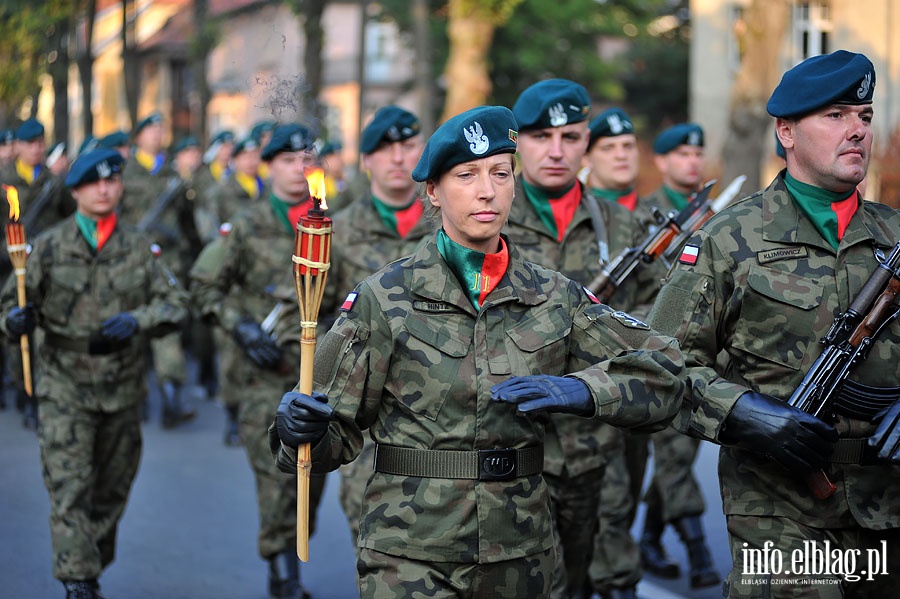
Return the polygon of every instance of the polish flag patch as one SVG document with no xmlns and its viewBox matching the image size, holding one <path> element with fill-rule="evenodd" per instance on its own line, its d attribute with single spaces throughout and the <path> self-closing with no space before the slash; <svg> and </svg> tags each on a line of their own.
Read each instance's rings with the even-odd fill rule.
<svg viewBox="0 0 900 599">
<path fill-rule="evenodd" d="M 700 249 L 699 246 L 688 245 L 684 247 L 684 248 L 679 258 L 680 263 L 689 265 L 693 265 L 697 263 Z"/>
<path fill-rule="evenodd" d="M 350 292 L 341 305 L 340 310 L 346 312 L 350 310 L 355 302 L 358 294 L 355 292 Z"/>
<path fill-rule="evenodd" d="M 598 304 L 602 303 L 600 301 L 593 292 L 585 286 L 583 286 L 583 289 L 585 293 L 591 301 L 593 303 Z"/>
</svg>

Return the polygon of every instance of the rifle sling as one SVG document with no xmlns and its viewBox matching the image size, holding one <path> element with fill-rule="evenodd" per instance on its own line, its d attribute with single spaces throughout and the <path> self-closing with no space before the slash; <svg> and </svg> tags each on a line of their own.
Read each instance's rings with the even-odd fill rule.
<svg viewBox="0 0 900 599">
<path fill-rule="evenodd" d="M 52 177 L 44 183 L 39 194 L 26 208 L 20 220 L 26 232 L 30 234 L 34 234 L 33 226 L 49 203 L 55 189 L 56 180 Z"/>
<path fill-rule="evenodd" d="M 600 257 L 599 259 L 601 268 L 605 267 L 609 262 L 609 249 L 605 222 L 596 199 L 592 194 L 585 190 L 583 194 L 584 203 L 590 214 L 594 231 L 597 239 Z"/>
</svg>

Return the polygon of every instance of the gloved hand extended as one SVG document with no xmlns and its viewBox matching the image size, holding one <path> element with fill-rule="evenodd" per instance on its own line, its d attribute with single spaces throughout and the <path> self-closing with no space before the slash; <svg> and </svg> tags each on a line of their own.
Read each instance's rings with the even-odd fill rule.
<svg viewBox="0 0 900 599">
<path fill-rule="evenodd" d="M 273 368 L 277 366 L 281 357 L 281 351 L 272 337 L 264 332 L 256 322 L 251 319 L 242 319 L 235 327 L 233 331 L 234 338 L 253 362 L 261 368 Z"/>
<path fill-rule="evenodd" d="M 16 337 L 32 333 L 36 326 L 36 319 L 32 303 L 28 303 L 23 307 L 15 307 L 10 310 L 6 319 L 6 324 L 7 330 L 11 336 Z"/>
<path fill-rule="evenodd" d="M 276 416 L 276 430 L 281 441 L 285 445 L 295 449 L 300 445 L 307 443 L 315 444 L 325 435 L 329 424 L 333 418 L 333 409 L 327 404 L 328 398 L 320 392 L 314 392 L 310 395 L 292 391 L 284 394 L 279 405 Z"/>
<path fill-rule="evenodd" d="M 101 324 L 101 335 L 106 338 L 115 341 L 125 341 L 134 335 L 138 329 L 138 324 L 135 318 L 130 313 L 125 312 L 112 316 Z"/>
<path fill-rule="evenodd" d="M 900 464 L 900 401 L 895 401 L 885 412 L 881 417 L 876 431 L 868 440 L 867 457 L 874 461 L 896 465 Z"/>
<path fill-rule="evenodd" d="M 765 394 L 749 391 L 740 396 L 725 421 L 718 440 L 723 444 L 736 446 L 765 455 L 789 470 L 804 474 L 821 470 L 833 450 L 838 438 L 837 432 L 831 425 L 784 402 Z"/>
<path fill-rule="evenodd" d="M 594 416 L 595 407 L 590 390 L 584 382 L 576 378 L 540 375 L 513 377 L 491 388 L 491 399 L 499 402 L 517 404 L 518 412 L 527 413 L 541 411 L 567 413 L 582 416 Z"/>
</svg>

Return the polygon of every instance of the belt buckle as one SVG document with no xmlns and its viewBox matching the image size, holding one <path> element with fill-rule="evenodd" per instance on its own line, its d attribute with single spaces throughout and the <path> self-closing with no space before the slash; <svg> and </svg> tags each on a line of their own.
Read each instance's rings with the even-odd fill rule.
<svg viewBox="0 0 900 599">
<path fill-rule="evenodd" d="M 478 450 L 479 480 L 486 481 L 504 481 L 511 480 L 517 477 L 517 449 L 493 449 L 491 450 Z"/>
</svg>

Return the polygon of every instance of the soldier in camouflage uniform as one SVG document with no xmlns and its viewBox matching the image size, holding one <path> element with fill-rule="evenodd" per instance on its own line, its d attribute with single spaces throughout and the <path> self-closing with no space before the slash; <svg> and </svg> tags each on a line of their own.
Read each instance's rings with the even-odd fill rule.
<svg viewBox="0 0 900 599">
<path fill-rule="evenodd" d="M 516 123 L 509 109 L 483 106 L 452 117 L 431 136 L 412 178 L 425 182 L 429 202 L 440 211 L 442 228 L 410 257 L 394 262 L 365 280 L 345 301 L 340 318 L 317 347 L 314 396 L 291 392 L 283 397 L 272 433 L 280 468 L 295 469 L 297 445 L 311 441 L 313 470 L 326 471 L 353 460 L 361 449 L 365 428 L 377 443 L 375 469 L 367 486 L 359 540 L 358 572 L 361 597 L 548 597 L 554 568 L 554 549 L 548 489 L 542 477 L 543 411 L 563 411 L 600 418 L 625 426 L 646 427 L 665 420 L 676 404 L 671 394 L 682 388 L 680 354 L 671 339 L 657 336 L 645 324 L 601 304 L 580 285 L 548 269 L 523 261 L 512 242 L 500 233 L 515 194 L 514 160 Z M 584 369 L 572 379 L 559 376 Z"/>
<path fill-rule="evenodd" d="M 34 118 L 24 121 L 16 130 L 14 143 L 15 160 L 0 168 L 0 184 L 15 187 L 18 193 L 20 209 L 20 221 L 25 227 L 26 238 L 30 239 L 75 212 L 75 204 L 61 177 L 54 175 L 44 163 L 46 146 L 44 126 Z M 37 403 L 25 394 L 19 343 L 5 347 L 7 359 L 7 375 L 14 385 L 17 406 L 24 411 L 23 423 L 26 428 L 37 428 Z M 5 280 L 12 270 L 7 251 L 5 235 L 0 235 L 0 280 Z M 34 356 L 38 340 L 32 340 L 32 364 L 35 364 Z M 3 218 L 7 218 L 8 210 L 2 210 Z"/>
<path fill-rule="evenodd" d="M 15 139 L 15 132 L 11 129 L 0 130 L 0 169 L 4 168 L 8 165 L 13 163 L 15 159 L 14 143 Z"/>
<path fill-rule="evenodd" d="M 2 292 L 3 332 L 11 339 L 40 326 L 45 334 L 40 355 L 42 376 L 37 380 L 36 393 L 40 406 L 39 435 L 44 481 L 50 496 L 50 523 L 53 554 L 53 576 L 65 583 L 67 599 L 100 598 L 97 578 L 114 559 L 117 527 L 139 464 L 142 444 L 140 425 L 141 400 L 147 395 L 145 372 L 147 367 L 142 339 L 178 329 L 187 315 L 187 294 L 174 277 L 151 253 L 151 240 L 117 223 L 115 209 L 124 189 L 121 178 L 122 158 L 115 150 L 99 149 L 84 154 L 74 162 L 65 183 L 72 188 L 78 205 L 77 213 L 36 238 L 26 268 L 27 308 L 18 308 L 15 280 L 10 278 Z"/>
<path fill-rule="evenodd" d="M 236 215 L 222 227 L 222 234 L 202 251 L 191 272 L 192 298 L 202 314 L 233 336 L 242 351 L 242 358 L 229 367 L 241 398 L 239 413 L 240 434 L 255 476 L 260 523 L 258 541 L 259 554 L 269 562 L 269 592 L 272 599 L 298 599 L 302 593 L 296 549 L 296 469 L 288 476 L 276 470 L 269 448 L 267 430 L 282 393 L 291 389 L 299 378 L 300 330 L 291 260 L 294 248 L 296 222 L 312 205 L 304 169 L 316 162 L 307 128 L 297 123 L 277 127 L 262 155 L 269 165 L 272 181 L 263 201 L 255 203 Z M 312 478 L 310 533 L 315 531 L 315 513 L 324 485 L 324 475 Z M 272 313 L 281 317 L 266 318 Z"/>
<path fill-rule="evenodd" d="M 332 263 L 320 312 L 319 335 L 324 335 L 338 316 L 341 302 L 362 280 L 388 263 L 411 253 L 422 239 L 432 233 L 433 228 L 423 215 L 424 204 L 417 194 L 416 183 L 412 178 L 412 172 L 418 162 L 424 146 L 420 133 L 418 117 L 398 106 L 385 106 L 378 110 L 361 135 L 360 149 L 364 166 L 371 174 L 371 188 L 366 195 L 353 200 L 346 209 L 336 213 L 333 218 Z M 340 501 L 348 520 L 354 544 L 359 532 L 359 516 L 366 484 L 373 468 L 375 443 L 367 439 L 359 456 L 352 462 L 341 467 Z"/>
<path fill-rule="evenodd" d="M 589 284 L 611 257 L 626 248 L 638 245 L 647 233 L 626 207 L 614 202 L 599 201 L 576 178 L 589 141 L 588 119 L 590 100 L 583 86 L 568 80 L 552 79 L 534 84 L 521 93 L 513 109 L 521 129 L 518 150 L 522 171 L 505 232 L 517 246 L 525 259 L 560 272 L 584 285 Z M 553 596 L 558 598 L 575 596 L 584 589 L 591 555 L 604 469 L 608 457 L 621 456 L 622 433 L 606 424 L 565 415 L 553 415 L 545 453 L 545 474 L 554 504 L 555 532 L 558 536 L 557 565 Z M 618 310 L 648 310 L 665 273 L 661 265 L 652 264 L 641 268 L 617 290 L 610 304 Z"/>
<path fill-rule="evenodd" d="M 661 540 L 666 526 L 671 524 L 686 547 L 689 560 L 689 577 L 691 589 L 716 585 L 721 582 L 708 548 L 702 523 L 705 504 L 700 487 L 692 470 L 698 453 L 700 441 L 669 427 L 651 436 L 653 451 L 653 474 L 644 498 L 646 508 L 644 524 L 640 539 L 641 558 L 646 571 L 663 578 L 679 578 L 680 570 L 679 565 L 668 557 Z M 656 208 L 662 214 L 682 210 L 702 184 L 705 157 L 703 129 L 694 123 L 680 123 L 660 132 L 654 142 L 655 162 L 663 177 L 663 184 L 657 191 L 641 200 L 648 207 Z"/>
<path fill-rule="evenodd" d="M 861 200 L 857 187 L 866 174 L 871 152 L 875 70 L 864 55 L 841 51 L 808 59 L 785 73 L 766 105 L 786 154 L 786 167 L 767 188 L 715 214 L 688 242 L 653 308 L 652 323 L 680 338 L 688 369 L 685 403 L 675 423 L 684 432 L 720 444 L 719 477 L 734 562 L 723 592 L 729 597 L 804 597 L 827 598 L 896 596 L 896 574 L 900 569 L 900 483 L 897 448 L 882 442 L 896 438 L 900 371 L 900 323 L 894 321 L 871 347 L 871 354 L 854 368 L 843 390 L 868 384 L 878 397 L 865 405 L 842 391 L 828 424 L 785 403 L 823 349 L 821 342 L 836 316 L 846 310 L 885 253 L 900 239 L 900 213 L 886 206 Z M 793 563 L 794 551 L 824 550 L 832 563 L 826 544 L 843 555 L 860 551 L 854 574 L 872 570 L 865 562 L 867 550 L 884 551 L 882 569 L 856 581 L 803 558 Z M 838 490 L 826 500 L 816 498 L 807 485 L 808 476 L 823 467 Z M 785 559 L 779 571 L 772 560 L 749 561 L 767 545 Z M 720 350 L 728 353 L 729 370 L 722 370 L 717 360 Z"/>
</svg>

